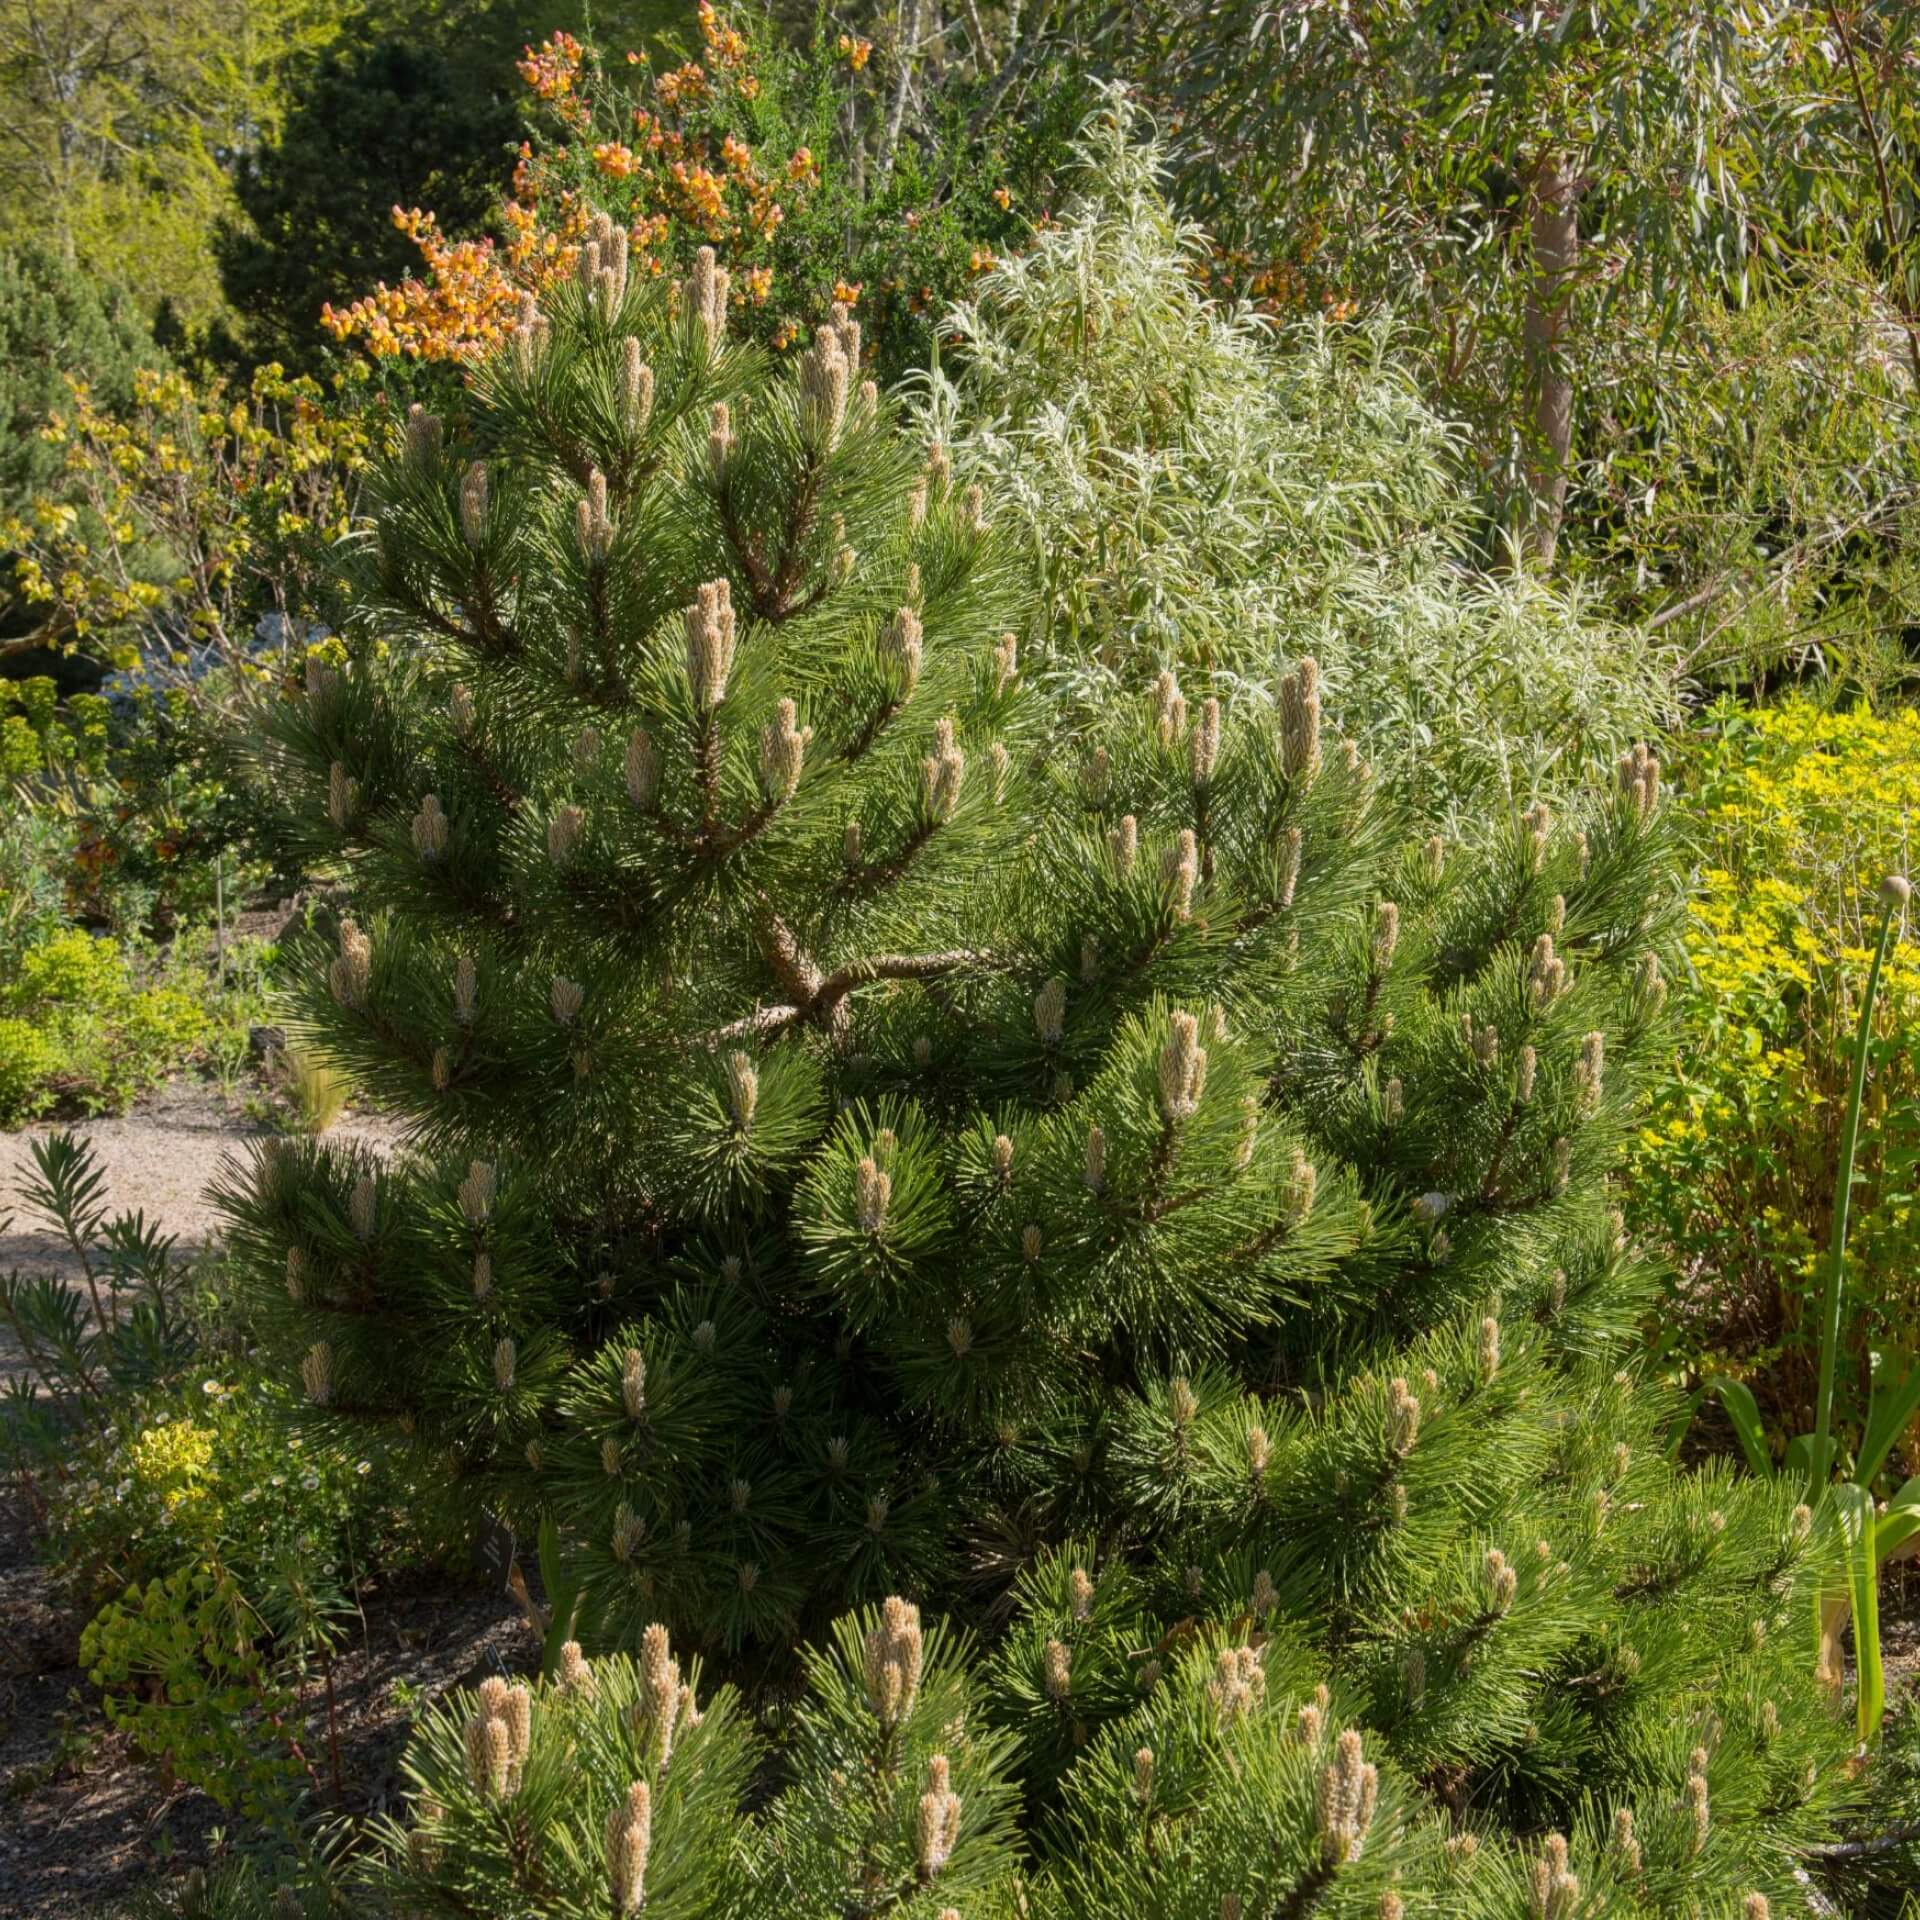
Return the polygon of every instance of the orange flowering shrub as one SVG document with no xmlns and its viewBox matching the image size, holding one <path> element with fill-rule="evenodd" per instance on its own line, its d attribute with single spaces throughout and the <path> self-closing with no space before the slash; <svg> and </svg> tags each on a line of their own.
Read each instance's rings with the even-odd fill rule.
<svg viewBox="0 0 1920 1920">
<path fill-rule="evenodd" d="M 1005 176 L 1051 167 L 1071 121 L 1043 116 L 1037 130 L 997 130 L 995 141 L 1030 140 L 1029 154 L 979 142 L 962 164 L 903 145 L 891 169 L 848 166 L 849 138 L 870 141 L 884 118 L 883 76 L 871 68 L 872 44 L 843 35 L 802 50 L 753 42 L 710 3 L 699 6 L 700 57 L 662 72 L 636 52 L 614 69 L 590 43 L 556 31 L 518 62 L 536 131 L 520 152 L 495 237 L 450 238 L 428 210 L 395 208 L 394 220 L 421 252 L 421 273 L 323 314 L 331 334 L 374 357 L 469 363 L 499 342 L 522 300 L 573 269 L 590 206 L 623 222 L 638 271 L 678 274 L 699 246 L 712 245 L 729 264 L 742 325 L 778 352 L 802 339 L 832 299 L 859 302 L 883 372 L 923 358 L 934 316 L 979 272 L 1017 247 L 1021 228 Z M 1020 205 L 1044 198 L 1038 179 Z"/>
<path fill-rule="evenodd" d="M 345 309 L 323 308 L 322 322 L 337 339 L 357 341 L 373 358 L 401 355 L 424 360 L 468 360 L 481 355 L 505 336 L 523 290 L 536 291 L 566 267 L 578 242 L 578 219 L 558 231 L 514 199 L 503 208 L 509 236 L 503 246 L 488 238 L 448 240 L 431 212 L 394 207 L 394 222 L 420 249 L 426 269 L 424 277 L 408 279 L 395 288 L 383 284 Z"/>
</svg>

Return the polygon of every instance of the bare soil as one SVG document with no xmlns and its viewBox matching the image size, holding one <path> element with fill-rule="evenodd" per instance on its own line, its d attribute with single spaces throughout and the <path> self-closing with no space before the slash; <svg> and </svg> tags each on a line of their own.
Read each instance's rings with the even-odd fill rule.
<svg viewBox="0 0 1920 1920">
<path fill-rule="evenodd" d="M 83 1621 L 60 1597 L 36 1557 L 20 1512 L 0 1514 L 0 1832 L 0 1912 L 13 1920 L 107 1920 L 135 1895 L 212 1863 L 214 1831 L 234 1832 L 238 1823 L 196 1789 L 164 1787 L 159 1768 L 104 1725 L 76 1654 Z M 334 1668 L 342 1790 L 331 1787 L 324 1694 L 310 1687 L 304 1748 L 321 1779 L 318 1809 L 361 1817 L 394 1807 L 402 1794 L 398 1766 L 409 1722 L 395 1687 L 432 1697 L 495 1672 L 517 1674 L 537 1667 L 539 1649 L 511 1601 L 496 1586 L 425 1572 L 371 1582 L 359 1595 L 361 1618 Z"/>
</svg>

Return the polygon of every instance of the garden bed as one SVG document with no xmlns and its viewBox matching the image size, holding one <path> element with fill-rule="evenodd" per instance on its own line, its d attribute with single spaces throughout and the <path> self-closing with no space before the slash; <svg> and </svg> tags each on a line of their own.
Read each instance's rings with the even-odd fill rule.
<svg viewBox="0 0 1920 1920">
<path fill-rule="evenodd" d="M 164 1787 L 160 1772 L 100 1723 L 96 1694 L 77 1662 L 82 1619 L 63 1604 L 33 1548 L 23 1514 L 16 1504 L 0 1516 L 0 1615 L 9 1626 L 0 1679 L 0 1910 L 18 1920 L 66 1920 L 118 1911 L 134 1893 L 213 1861 L 222 1836 L 246 1837 L 246 1823 L 227 1816 L 202 1793 Z M 342 1790 L 334 1805 L 358 1816 L 386 1809 L 400 1791 L 396 1767 L 416 1701 L 494 1673 L 522 1671 L 535 1663 L 538 1651 L 512 1602 L 492 1586 L 425 1572 L 371 1583 L 361 1591 L 355 1629 L 335 1666 Z M 318 1683 L 309 1689 L 307 1749 L 324 1781 L 328 1772 L 324 1704 Z"/>
</svg>

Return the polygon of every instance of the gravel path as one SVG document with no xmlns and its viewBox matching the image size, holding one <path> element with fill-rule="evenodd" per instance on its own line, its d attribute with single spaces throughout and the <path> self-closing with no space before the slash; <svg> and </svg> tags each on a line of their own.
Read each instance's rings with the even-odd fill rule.
<svg viewBox="0 0 1920 1920">
<path fill-rule="evenodd" d="M 70 1249 L 18 1203 L 17 1186 L 22 1176 L 34 1174 L 30 1142 L 63 1125 L 92 1142 L 106 1176 L 108 1212 L 141 1211 L 164 1232 L 176 1235 L 176 1259 L 204 1250 L 215 1239 L 216 1223 L 203 1197 L 226 1155 L 250 1140 L 272 1131 L 223 1098 L 217 1085 L 177 1079 L 123 1116 L 41 1125 L 0 1135 L 0 1272 L 55 1273 L 77 1282 L 81 1271 Z M 387 1152 L 400 1137 L 400 1124 L 383 1116 L 347 1115 L 329 1132 L 329 1140 L 361 1141 Z M 0 1325 L 0 1379 L 14 1374 L 20 1357 L 10 1332 Z"/>
</svg>

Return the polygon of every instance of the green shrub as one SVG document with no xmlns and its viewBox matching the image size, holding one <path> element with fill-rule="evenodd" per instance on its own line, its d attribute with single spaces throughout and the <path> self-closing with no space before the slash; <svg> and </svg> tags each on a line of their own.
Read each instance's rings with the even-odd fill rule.
<svg viewBox="0 0 1920 1920">
<path fill-rule="evenodd" d="M 1920 813 L 1920 715 L 1910 708 L 1831 710 L 1795 697 L 1770 708 L 1715 707 L 1699 738 L 1693 779 L 1703 872 L 1690 911 L 1679 1047 L 1656 1087 L 1638 1146 L 1631 1189 L 1643 1223 L 1671 1248 L 1678 1277 L 1663 1318 L 1676 1335 L 1675 1357 L 1698 1375 L 1726 1372 L 1749 1381 L 1781 1437 L 1810 1427 L 1820 1297 L 1851 1048 L 1882 875 L 1906 870 Z M 1883 1345 L 1920 1348 L 1920 1286 L 1912 1255 L 1920 1229 L 1920 968 L 1910 936 L 1888 958 L 1872 1045 L 1848 1249 L 1848 1296 L 1859 1304 L 1857 1349 L 1842 1375 L 1842 1423 L 1857 1426 L 1867 1352 Z"/>
<path fill-rule="evenodd" d="M 115 1397 L 100 1427 L 74 1438 L 62 1476 L 49 1487 L 44 1524 L 46 1548 L 65 1582 L 83 1597 L 172 1574 L 183 1564 L 217 1562 L 234 1573 L 257 1612 L 272 1617 L 271 1588 L 299 1568 L 331 1580 L 346 1558 L 346 1536 L 356 1527 L 365 1550 L 380 1535 L 392 1478 L 375 1474 L 372 1460 L 356 1460 L 286 1433 L 283 1387 L 255 1378 L 244 1364 L 227 1361 L 220 1375 L 197 1376 L 190 1364 L 162 1385 Z"/>
<path fill-rule="evenodd" d="M 0 1274 L 0 1313 L 29 1374 L 0 1406 L 0 1461 L 18 1489 L 63 1598 L 94 1615 L 82 1651 L 111 1721 L 161 1766 L 165 1785 L 194 1784 L 289 1842 L 297 1800 L 311 1778 L 304 1701 L 310 1669 L 324 1670 L 327 1747 L 339 1789 L 336 1702 L 330 1666 L 366 1567 L 424 1555 L 423 1507 L 366 1459 L 345 1459 L 286 1431 L 285 1388 L 260 1379 L 243 1355 L 247 1330 L 224 1312 L 204 1270 L 190 1273 L 171 1259 L 171 1243 L 139 1215 L 110 1216 L 104 1172 L 87 1143 L 59 1131 L 32 1143 L 33 1172 L 16 1182 L 16 1198 L 74 1252 L 81 1276 Z"/>
<path fill-rule="evenodd" d="M 289 1828 L 308 1766 L 300 1749 L 298 1703 L 292 1691 L 275 1678 L 258 1645 L 261 1623 L 246 1598 L 228 1574 L 207 1567 L 185 1566 L 104 1606 L 81 1634 L 80 1658 L 92 1684 L 103 1689 L 106 1718 L 161 1767 L 166 1784 L 184 1783 L 270 1831 Z"/>
<path fill-rule="evenodd" d="M 45 771 L 72 766 L 95 774 L 102 769 L 109 746 L 109 702 L 97 694 L 76 694 L 60 704 L 54 681 L 44 675 L 21 680 L 0 679 L 0 764 L 0 775 L 28 779 Z"/>
<path fill-rule="evenodd" d="M 816 1684 L 784 1758 L 802 1781 L 743 1912 L 940 1914 L 948 1791 L 991 1834 L 999 1788 L 937 1781 L 920 1732 L 889 1742 L 908 1667 L 839 1616 L 899 1598 L 994 1637 L 988 1682 L 940 1709 L 940 1739 L 1009 1741 L 1034 1875 L 1054 1913 L 1379 1912 L 1395 1868 L 1420 1902 L 1508 1911 L 1557 1828 L 1579 1859 L 1545 1863 L 1605 1892 L 1634 1879 L 1625 1813 L 1657 1911 L 1794 1897 L 1793 1863 L 1852 1799 L 1848 1733 L 1815 1685 L 1809 1620 L 1834 1547 L 1787 1487 L 1674 1469 L 1664 1447 L 1679 1401 L 1634 1371 L 1658 1278 L 1615 1209 L 1614 1179 L 1662 1012 L 1678 884 L 1657 756 L 1630 750 L 1602 789 L 1489 814 L 1460 845 L 1415 825 L 1325 713 L 1311 664 L 1241 690 L 1168 672 L 1092 711 L 1063 703 L 1011 638 L 1030 613 L 1007 500 L 902 439 L 842 313 L 790 371 L 735 346 L 710 258 L 677 290 L 622 271 L 609 222 L 596 275 L 559 286 L 476 378 L 457 428 L 422 414 L 373 474 L 355 628 L 267 717 L 258 751 L 313 859 L 351 868 L 357 914 L 298 946 L 294 1021 L 416 1133 L 419 1157 L 393 1163 L 310 1139 L 262 1145 L 218 1196 L 264 1368 L 304 1402 L 303 1431 L 356 1451 L 392 1444 L 470 1513 L 544 1526 L 582 1643 L 631 1649 L 652 1626 L 776 1695 L 796 1659 Z M 552 1818 L 556 1910 L 585 1914 L 611 1891 L 579 1854 L 636 1777 L 630 1746 L 524 1771 L 516 1708 L 497 1736 L 480 1714 L 471 1794 L 443 1727 L 418 1866 L 488 1913 L 527 1905 L 526 1860 Z M 968 1913 L 1014 1897 L 984 1849 Z M 717 1854 L 687 1902 L 728 1912 Z M 451 1907 L 414 1879 L 394 1904 Z M 1167 1799 L 1137 1785 L 1143 1745 Z"/>
<path fill-rule="evenodd" d="M 12 1124 L 34 1116 L 52 1102 L 51 1082 L 60 1066 L 61 1056 L 59 1046 L 33 1021 L 0 1016 L 0 1124 Z"/>
<path fill-rule="evenodd" d="M 78 929 L 67 929 L 37 944 L 21 957 L 14 979 L 3 989 L 3 1003 L 11 1007 L 40 1006 L 97 1008 L 126 994 L 128 986 L 124 961 L 112 940 L 94 937 Z"/>
<path fill-rule="evenodd" d="M 0 250 L 0 518 L 23 505 L 32 494 L 58 487 L 60 452 L 41 433 L 49 416 L 67 404 L 69 378 L 84 378 L 109 407 L 130 399 L 134 368 L 160 360 L 148 326 L 130 296 L 103 287 L 98 277 L 41 244 L 15 242 Z"/>
<path fill-rule="evenodd" d="M 0 1003 L 13 1017 L 0 1024 L 21 1034 L 0 1040 L 0 1053 L 12 1063 L 0 1072 L 0 1123 L 9 1123 L 64 1101 L 87 1111 L 119 1111 L 179 1068 L 208 1037 L 212 1023 L 200 998 L 172 985 L 135 985 L 118 944 L 68 927 L 48 935 L 26 949 L 0 979 Z"/>
<path fill-rule="evenodd" d="M 581 1920 L 646 1911 L 738 1920 L 769 1913 L 1138 1920 L 1439 1910 L 1489 1920 L 1537 1911 L 1526 1890 L 1544 1881 L 1567 1911 L 1679 1916 L 1740 1909 L 1757 1916 L 1755 1877 L 1789 1901 L 1796 1845 L 1856 1799 L 1826 1714 L 1762 1694 L 1726 1726 L 1667 1728 L 1661 1760 L 1632 1799 L 1583 1805 L 1578 1818 L 1507 1848 L 1468 1807 L 1437 1813 L 1417 1767 L 1422 1746 L 1448 1712 L 1408 1670 L 1382 1662 L 1396 1734 L 1374 1732 L 1382 1692 L 1327 1686 L 1317 1652 L 1239 1601 L 1191 1603 L 1158 1644 L 1117 1567 L 1061 1561 L 1047 1568 L 1058 1599 L 1025 1591 L 1012 1636 L 1037 1654 L 1024 1686 L 950 1629 L 897 1598 L 835 1622 L 776 1726 L 776 1768 L 736 1696 L 652 1626 L 632 1654 L 589 1659 L 567 1644 L 548 1679 L 531 1685 L 494 1677 L 429 1709 L 402 1763 L 409 1804 L 373 1822 L 374 1848 L 336 1878 L 306 1872 L 307 1898 L 378 1914 L 541 1912 Z M 1527 1564 L 1515 1595 L 1462 1572 L 1462 1639 L 1549 1641 L 1572 1629 L 1556 1616 L 1557 1568 Z M 1057 1818 L 1020 1834 L 1021 1774 L 1048 1747 L 1065 1757 Z M 1754 1577 L 1778 1580 L 1777 1510 L 1729 1553 Z M 1594 1684 L 1631 1694 L 1638 1648 L 1597 1647 Z M 1825 1785 L 1815 1797 L 1786 1785 L 1812 1753 Z M 1739 1861 L 1734 1833 L 1769 1826 L 1768 1843 Z"/>
</svg>

